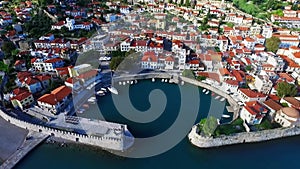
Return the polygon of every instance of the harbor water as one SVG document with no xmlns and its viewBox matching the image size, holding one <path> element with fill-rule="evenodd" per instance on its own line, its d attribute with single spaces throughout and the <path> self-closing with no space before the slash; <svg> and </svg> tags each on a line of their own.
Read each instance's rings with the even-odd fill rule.
<svg viewBox="0 0 300 169">
<path fill-rule="evenodd" d="M 298 167 L 298 153 L 300 150 L 300 136 L 281 139 L 260 143 L 237 145 L 206 149 L 200 149 L 190 144 L 186 136 L 179 144 L 171 149 L 159 155 L 145 158 L 131 158 L 121 157 L 97 148 L 81 145 L 72 145 L 61 147 L 56 144 L 49 144 L 45 143 L 41 145 L 34 150 L 19 163 L 15 168 L 22 169 L 28 169 L 41 168 L 45 169 L 60 168 L 71 168 L 75 169 L 88 168 L 100 168 L 119 169 L 123 168 L 136 169 L 171 168 L 190 168 L 209 169 L 214 168 L 218 169 L 225 168 L 231 168 L 235 169 L 242 168 L 271 168 Z M 149 100 L 149 96 L 150 92 L 156 89 L 163 91 L 167 99 L 166 107 L 164 111 L 158 118 L 151 122 L 147 123 L 138 123 L 127 119 L 120 114 L 114 105 L 111 94 L 98 97 L 98 104 L 90 104 L 89 109 L 77 116 L 102 119 L 109 121 L 127 124 L 130 131 L 135 137 L 144 138 L 154 136 L 167 130 L 174 122 L 178 115 L 181 104 L 180 92 L 177 85 L 166 83 L 159 81 L 144 80 L 130 86 L 129 90 L 130 100 L 136 109 L 141 111 L 145 111 L 151 107 Z M 226 109 L 225 102 L 215 99 L 216 96 L 211 96 L 211 93 L 205 94 L 200 87 L 198 90 L 200 97 L 200 106 L 197 118 L 194 123 L 207 116 L 207 112 L 223 112 L 224 114 L 231 115 Z M 122 91 L 123 85 L 117 86 L 121 96 Z M 186 83 L 183 87 L 187 89 L 193 87 Z M 230 119 L 221 119 L 222 123 L 230 121 Z M 189 112 L 184 112 L 186 116 L 189 116 Z M 132 148 L 139 148 L 135 144 Z"/>
</svg>

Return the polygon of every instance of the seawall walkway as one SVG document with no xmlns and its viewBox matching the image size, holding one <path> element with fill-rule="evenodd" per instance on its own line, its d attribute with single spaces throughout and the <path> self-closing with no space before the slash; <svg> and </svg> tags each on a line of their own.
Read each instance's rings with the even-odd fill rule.
<svg viewBox="0 0 300 169">
<path fill-rule="evenodd" d="M 12 168 L 32 150 L 38 145 L 44 141 L 45 139 L 49 137 L 49 135 L 44 134 L 36 132 L 30 131 L 27 136 L 27 138 L 18 150 L 7 159 L 0 167 L 0 169 L 10 169 Z"/>
<path fill-rule="evenodd" d="M 277 139 L 285 137 L 300 135 L 300 127 L 298 126 L 294 127 L 282 128 L 266 130 L 253 132 L 246 132 L 238 133 L 226 136 L 226 134 L 216 138 L 202 136 L 197 133 L 197 126 L 193 126 L 192 130 L 191 131 L 188 136 L 190 142 L 194 145 L 200 148 L 207 148 L 223 146 L 227 145 L 240 144 L 245 143 L 260 142 L 270 140 Z"/>
</svg>

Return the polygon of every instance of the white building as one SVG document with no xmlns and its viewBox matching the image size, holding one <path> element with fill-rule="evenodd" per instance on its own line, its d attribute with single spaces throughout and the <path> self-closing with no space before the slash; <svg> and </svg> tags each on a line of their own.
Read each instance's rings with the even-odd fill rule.
<svg viewBox="0 0 300 169">
<path fill-rule="evenodd" d="M 296 108 L 288 107 L 284 107 L 277 111 L 274 120 L 279 124 L 284 127 L 288 127 L 292 126 L 297 125 L 299 124 L 300 116 L 298 110 L 294 109 Z"/>
<path fill-rule="evenodd" d="M 257 90 L 257 91 L 262 93 L 267 94 L 271 91 L 273 84 L 272 82 L 267 75 L 263 76 L 261 75 L 257 75 L 259 76 L 254 76 L 255 78 L 254 85 Z"/>
<path fill-rule="evenodd" d="M 252 101 L 250 102 L 246 102 L 244 107 L 241 109 L 240 116 L 243 120 L 247 122 L 247 124 L 252 125 L 260 124 L 262 120 L 265 116 L 267 113 L 267 109 L 262 105 L 258 102 L 256 101 Z"/>
</svg>

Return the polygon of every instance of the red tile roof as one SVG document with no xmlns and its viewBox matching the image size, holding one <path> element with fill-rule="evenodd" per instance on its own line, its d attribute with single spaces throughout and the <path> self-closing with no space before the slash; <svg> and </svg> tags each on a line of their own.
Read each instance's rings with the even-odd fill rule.
<svg viewBox="0 0 300 169">
<path fill-rule="evenodd" d="M 33 95 L 28 91 L 26 91 L 22 93 L 17 95 L 16 96 L 11 98 L 11 100 L 17 100 L 21 101 Z"/>
<path fill-rule="evenodd" d="M 267 109 L 262 105 L 259 102 L 255 101 L 250 101 L 252 102 L 248 102 L 244 103 L 247 104 L 243 107 L 251 114 L 254 115 L 260 115 L 261 113 L 265 113 L 263 114 L 267 113 Z M 259 117 L 261 116 L 257 116 Z"/>
<path fill-rule="evenodd" d="M 50 94 L 46 94 L 39 98 L 38 101 L 50 104 L 50 105 L 54 105 L 61 101 L 66 97 L 71 94 L 71 89 L 64 85 L 62 86 L 61 86 L 52 91 Z"/>
<path fill-rule="evenodd" d="M 276 111 L 280 110 L 282 107 L 282 106 L 273 100 L 271 99 L 268 100 L 263 102 L 266 106 Z"/>
<path fill-rule="evenodd" d="M 243 93 L 250 98 L 251 98 L 265 97 L 267 96 L 263 94 L 258 92 L 253 91 L 249 89 L 240 88 L 239 90 Z"/>
<path fill-rule="evenodd" d="M 98 71 L 96 70 L 89 70 L 91 71 L 86 71 L 88 72 L 83 73 L 78 76 L 77 77 L 81 79 L 89 79 L 96 76 L 98 73 Z"/>
</svg>

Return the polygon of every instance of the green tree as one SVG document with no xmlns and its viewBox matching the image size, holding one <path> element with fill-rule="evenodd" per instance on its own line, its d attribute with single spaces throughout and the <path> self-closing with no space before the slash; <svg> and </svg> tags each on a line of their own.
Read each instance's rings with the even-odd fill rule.
<svg viewBox="0 0 300 169">
<path fill-rule="evenodd" d="M 189 78 L 193 78 L 194 80 L 194 74 L 191 70 L 187 69 L 185 69 L 184 71 L 183 69 L 182 76 Z"/>
<path fill-rule="evenodd" d="M 230 23 L 228 23 L 225 25 L 231 28 L 235 27 L 234 26 L 234 24 L 229 22 Z"/>
<path fill-rule="evenodd" d="M 120 64 L 124 59 L 124 57 L 119 57 L 121 56 L 117 57 L 113 57 L 111 60 L 110 65 L 110 69 L 115 70 L 117 69 Z"/>
<path fill-rule="evenodd" d="M 209 116 L 206 120 L 206 121 L 203 126 L 202 131 L 205 136 L 209 136 L 213 135 L 214 132 L 218 125 L 218 122 L 216 118 L 212 116 Z"/>
<path fill-rule="evenodd" d="M 291 96 L 295 96 L 297 93 L 297 86 L 293 84 L 290 84 L 286 82 L 282 82 L 278 83 L 277 91 L 277 95 L 280 97 Z"/>
<path fill-rule="evenodd" d="M 268 51 L 271 51 L 275 53 L 278 49 L 281 42 L 279 38 L 277 37 L 272 36 L 271 38 L 266 39 L 266 47 Z"/>
<path fill-rule="evenodd" d="M 13 52 L 16 48 L 15 44 L 11 41 L 7 41 L 3 42 L 1 49 L 4 53 L 5 54 L 5 58 L 7 58 L 11 56 L 12 54 L 12 50 Z"/>
<path fill-rule="evenodd" d="M 245 68 L 246 71 L 251 71 L 252 70 L 252 66 L 251 65 L 247 65 Z"/>
</svg>

